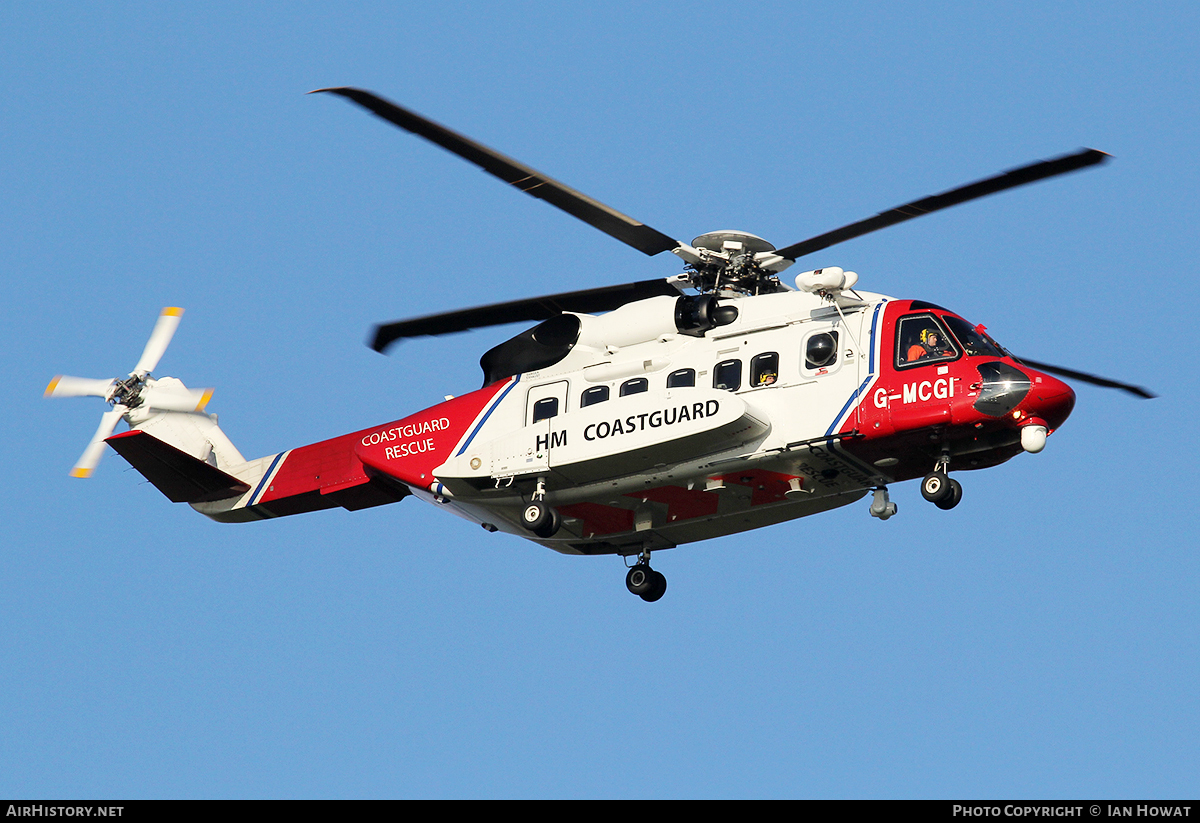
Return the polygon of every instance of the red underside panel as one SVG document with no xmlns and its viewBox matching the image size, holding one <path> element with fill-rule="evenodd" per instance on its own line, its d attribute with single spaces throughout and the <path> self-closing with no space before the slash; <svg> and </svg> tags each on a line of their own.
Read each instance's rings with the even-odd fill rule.
<svg viewBox="0 0 1200 823">
<path fill-rule="evenodd" d="M 666 521 L 668 524 L 717 515 L 720 500 L 718 493 L 669 485 L 624 495 L 633 507 L 639 501 L 666 506 Z M 560 515 L 582 521 L 581 535 L 585 537 L 608 535 L 633 531 L 635 512 L 632 508 L 585 502 L 559 507 Z M 750 470 L 712 478 L 721 480 L 727 485 L 740 485 L 751 489 L 750 505 L 755 506 L 787 500 L 786 493 L 790 488 L 790 482 L 797 476 L 762 470 Z"/>
<path fill-rule="evenodd" d="M 751 505 L 756 506 L 781 501 L 786 499 L 785 493 L 790 489 L 789 481 L 797 476 L 762 470 L 750 470 L 724 475 L 720 478 L 727 484 L 733 484 L 745 486 L 752 489 Z"/>
<path fill-rule="evenodd" d="M 597 535 L 603 535 L 633 531 L 633 511 L 595 503 L 583 502 L 562 507 L 558 510 L 561 516 L 583 520 L 582 534 L 585 538 Z"/>
<path fill-rule="evenodd" d="M 716 494 L 700 490 L 690 490 L 677 486 L 665 486 L 625 496 L 667 505 L 667 521 L 672 522 L 700 517 L 715 515 L 717 511 L 719 500 Z"/>
</svg>

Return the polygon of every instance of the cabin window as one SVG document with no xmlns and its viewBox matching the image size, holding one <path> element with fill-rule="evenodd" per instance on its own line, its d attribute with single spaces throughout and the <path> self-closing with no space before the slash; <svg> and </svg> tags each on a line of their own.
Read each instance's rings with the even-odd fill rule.
<svg viewBox="0 0 1200 823">
<path fill-rule="evenodd" d="M 921 314 L 901 318 L 897 326 L 896 366 L 900 368 L 910 367 L 955 359 L 960 355 L 956 345 L 933 315 Z"/>
<path fill-rule="evenodd" d="M 714 369 L 713 376 L 713 388 L 731 391 L 738 391 L 741 385 L 742 363 L 739 358 L 718 363 Z"/>
<path fill-rule="evenodd" d="M 779 377 L 779 355 L 775 351 L 758 355 L 751 359 L 751 387 L 762 387 L 771 385 L 777 382 Z"/>
<path fill-rule="evenodd" d="M 805 344 L 805 368 L 809 370 L 829 369 L 836 365 L 839 350 L 838 335 L 836 331 L 818 333 L 811 336 Z"/>
<path fill-rule="evenodd" d="M 622 384 L 619 392 L 620 396 L 625 396 L 649 391 L 648 390 L 648 379 L 643 377 L 631 379 Z"/>
<path fill-rule="evenodd" d="M 998 357 L 1005 355 L 985 334 L 973 327 L 964 319 L 954 316 L 944 316 L 944 320 L 954 335 L 963 346 L 967 354 L 972 356 L 979 355 Z"/>
<path fill-rule="evenodd" d="M 530 387 L 526 397 L 526 425 L 534 425 L 563 413 L 567 411 L 568 404 L 569 382 L 564 380 Z"/>
<path fill-rule="evenodd" d="M 586 390 L 582 393 L 580 406 L 585 407 L 608 400 L 610 395 L 610 389 L 607 385 L 593 387 Z"/>
<path fill-rule="evenodd" d="M 556 397 L 550 397 L 539 400 L 534 404 L 532 422 L 534 423 L 557 416 L 559 411 L 559 399 Z"/>
<path fill-rule="evenodd" d="M 694 387 L 696 379 L 696 371 L 693 369 L 682 369 L 671 373 L 668 377 L 666 384 L 667 388 L 684 387 Z"/>
</svg>

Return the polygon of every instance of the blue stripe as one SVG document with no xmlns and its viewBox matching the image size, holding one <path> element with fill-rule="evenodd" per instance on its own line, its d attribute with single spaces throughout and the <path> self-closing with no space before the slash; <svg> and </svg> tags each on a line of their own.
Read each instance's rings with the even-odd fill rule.
<svg viewBox="0 0 1200 823">
<path fill-rule="evenodd" d="M 874 310 L 871 328 L 871 338 L 869 362 L 869 374 L 874 376 L 875 370 L 875 335 L 878 316 L 885 302 L 880 302 Z"/>
<path fill-rule="evenodd" d="M 839 423 L 848 410 L 862 395 L 865 389 L 875 377 L 875 341 L 878 316 L 884 304 L 880 302 L 875 308 L 872 319 L 869 344 L 869 373 L 863 383 L 855 390 L 836 416 L 825 434 L 829 436 L 833 434 Z"/>
<path fill-rule="evenodd" d="M 852 394 L 835 418 L 825 435 L 829 436 L 833 434 L 843 416 L 847 411 L 855 402 L 873 378 L 871 374 Z"/>
<path fill-rule="evenodd" d="M 456 457 L 462 455 L 490 416 L 511 390 L 516 386 L 520 379 L 519 375 L 514 377 L 512 383 L 501 393 L 497 399 L 493 401 L 490 407 L 472 431 L 463 445 L 456 454 Z"/>
<path fill-rule="evenodd" d="M 248 505 L 254 505 L 256 502 L 276 467 L 287 452 L 284 452 L 277 455 L 264 475 L 258 486 L 251 497 Z"/>
</svg>

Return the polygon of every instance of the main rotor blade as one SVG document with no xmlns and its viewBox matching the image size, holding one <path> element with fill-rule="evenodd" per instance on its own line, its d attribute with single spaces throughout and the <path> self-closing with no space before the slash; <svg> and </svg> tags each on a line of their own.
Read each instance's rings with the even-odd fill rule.
<svg viewBox="0 0 1200 823">
<path fill-rule="evenodd" d="M 150 337 L 133 373 L 141 376 L 153 372 L 177 329 L 184 309 L 175 307 L 167 307 L 162 310 Z"/>
<path fill-rule="evenodd" d="M 395 340 L 419 336 L 447 334 L 482 327 L 518 322 L 541 321 L 565 312 L 592 313 L 611 311 L 630 302 L 656 296 L 679 296 L 680 291 L 664 278 L 550 295 L 483 306 L 377 325 L 370 346 L 381 353 Z"/>
<path fill-rule="evenodd" d="M 114 431 L 117 424 L 128 409 L 122 405 L 118 405 L 103 415 L 99 426 L 82 455 L 70 472 L 70 476 L 80 478 L 86 478 L 90 476 L 99 462 L 105 450 L 105 441 Z"/>
<path fill-rule="evenodd" d="M 831 246 L 904 221 L 995 193 L 1105 162 L 1110 158 L 1106 153 L 1093 149 L 1082 149 L 1077 152 L 1053 159 L 1036 162 L 986 179 L 902 205 L 874 216 L 777 250 L 775 253 L 786 259 L 793 260 Z"/>
<path fill-rule="evenodd" d="M 45 391 L 44 397 L 72 397 L 93 396 L 107 399 L 110 391 L 116 381 L 112 379 L 107 380 L 82 378 L 63 375 L 58 375 L 50 382 Z"/>
<path fill-rule="evenodd" d="M 1061 367 L 1030 360 L 1022 357 L 1013 357 L 1019 362 L 1039 370 L 1082 382 L 1102 387 L 1119 389 L 1146 399 L 1154 399 L 1157 395 L 1142 387 L 1117 381 L 1102 377 Z"/>
<path fill-rule="evenodd" d="M 343 96 L 399 127 L 424 138 L 457 155 L 535 198 L 541 199 L 647 255 L 653 255 L 679 247 L 678 241 L 615 210 L 606 205 L 495 150 L 365 90 L 346 87 L 315 89 L 312 93 L 327 92 Z"/>
</svg>

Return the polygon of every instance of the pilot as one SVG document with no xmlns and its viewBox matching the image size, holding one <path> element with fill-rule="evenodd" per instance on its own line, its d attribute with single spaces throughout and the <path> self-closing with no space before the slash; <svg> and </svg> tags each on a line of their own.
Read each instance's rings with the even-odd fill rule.
<svg viewBox="0 0 1200 823">
<path fill-rule="evenodd" d="M 760 386 L 768 386 L 774 384 L 777 379 L 777 372 L 768 370 L 763 372 L 759 377 L 758 384 Z"/>
<path fill-rule="evenodd" d="M 919 359 L 946 356 L 954 354 L 943 343 L 939 332 L 936 328 L 930 327 L 922 330 L 920 336 L 920 342 L 908 347 L 906 362 L 911 362 Z"/>
</svg>

